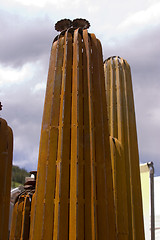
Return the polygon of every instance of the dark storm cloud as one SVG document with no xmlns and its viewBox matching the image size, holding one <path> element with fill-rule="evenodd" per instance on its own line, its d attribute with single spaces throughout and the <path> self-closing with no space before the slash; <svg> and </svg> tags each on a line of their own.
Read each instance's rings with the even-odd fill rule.
<svg viewBox="0 0 160 240">
<path fill-rule="evenodd" d="M 15 14 L 13 14 L 0 10 L 0 29 L 1 33 L 0 40 L 0 46 L 2 46 L 0 49 L 0 64 L 15 67 L 20 67 L 24 64 L 28 62 L 36 60 L 41 58 L 49 52 L 51 44 L 52 38 L 56 35 L 53 24 L 47 17 L 38 18 L 38 17 L 30 19 L 24 18 Z"/>
</svg>

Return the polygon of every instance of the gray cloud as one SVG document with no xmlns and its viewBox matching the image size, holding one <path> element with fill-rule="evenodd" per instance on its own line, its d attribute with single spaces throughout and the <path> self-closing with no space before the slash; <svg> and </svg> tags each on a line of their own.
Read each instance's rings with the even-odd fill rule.
<svg viewBox="0 0 160 240">
<path fill-rule="evenodd" d="M 0 47 L 0 63 L 4 65 L 15 67 L 20 67 L 24 64 L 31 61 L 35 61 L 42 58 L 46 55 L 48 56 L 49 50 L 50 50 L 51 42 L 53 38 L 56 34 L 53 23 L 48 17 L 41 17 L 43 18 L 37 17 L 32 19 L 28 19 L 24 17 L 9 13 L 1 10 L 0 13 L 0 32 L 1 30 L 0 45 L 4 47 Z"/>
<path fill-rule="evenodd" d="M 34 75 L 33 73 L 30 78 L 20 84 L 16 84 L 14 83 L 6 87 L 0 92 L 1 98 L 3 105 L 3 109 L 1 113 L 1 117 L 5 118 L 13 130 L 14 136 L 14 152 L 13 163 L 22 167 L 24 167 L 28 170 L 36 169 L 38 158 L 39 145 L 41 126 L 42 117 L 44 101 L 45 91 L 45 86 L 47 77 L 48 63 L 48 58 L 47 61 L 47 65 L 44 60 L 37 64 L 36 61 L 30 64 L 36 65 L 37 71 Z M 42 89 L 37 87 L 38 83 L 41 87 L 42 84 Z"/>
</svg>

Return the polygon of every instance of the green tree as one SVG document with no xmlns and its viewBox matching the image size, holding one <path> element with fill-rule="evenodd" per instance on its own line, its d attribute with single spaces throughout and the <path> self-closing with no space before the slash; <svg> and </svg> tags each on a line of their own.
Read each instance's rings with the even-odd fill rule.
<svg viewBox="0 0 160 240">
<path fill-rule="evenodd" d="M 26 183 L 25 182 L 25 177 L 26 177 L 30 175 L 24 168 L 21 168 L 17 166 L 12 166 L 12 181 L 15 182 L 22 184 Z"/>
</svg>

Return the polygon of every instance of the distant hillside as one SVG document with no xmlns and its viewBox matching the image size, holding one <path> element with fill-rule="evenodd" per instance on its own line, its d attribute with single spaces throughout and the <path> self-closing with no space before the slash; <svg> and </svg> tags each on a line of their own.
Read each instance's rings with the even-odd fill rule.
<svg viewBox="0 0 160 240">
<path fill-rule="evenodd" d="M 28 172 L 24 169 L 17 166 L 12 166 L 12 188 L 14 188 L 18 186 L 19 185 L 20 185 L 24 184 L 25 180 L 25 176 L 26 177 L 30 175 L 29 172 Z"/>
</svg>

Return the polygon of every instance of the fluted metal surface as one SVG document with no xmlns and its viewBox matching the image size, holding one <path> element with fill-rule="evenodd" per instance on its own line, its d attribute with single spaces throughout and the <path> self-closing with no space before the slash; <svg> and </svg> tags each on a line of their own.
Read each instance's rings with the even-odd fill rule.
<svg viewBox="0 0 160 240">
<path fill-rule="evenodd" d="M 8 239 L 8 233 L 9 215 L 10 199 L 11 179 L 12 160 L 13 148 L 13 134 L 11 129 L 7 124 L 7 123 L 4 119 L 0 118 L 0 238 L 1 240 Z"/>
<path fill-rule="evenodd" d="M 44 109 L 42 124 L 36 187 L 34 211 L 32 218 L 32 228 L 30 232 L 30 239 L 34 240 L 43 239 L 64 239 L 83 239 L 87 240 L 96 239 L 116 239 L 116 227 L 114 203 L 111 162 L 105 91 L 105 85 L 103 64 L 101 44 L 94 34 L 88 34 L 87 30 L 77 29 L 68 29 L 57 37 L 53 43 L 51 53 Z"/>
<path fill-rule="evenodd" d="M 141 188 L 140 179 L 139 162 L 137 138 L 135 116 L 134 103 L 130 67 L 125 59 L 118 57 L 111 57 L 104 62 L 105 79 L 105 83 L 107 104 L 109 123 L 110 142 L 112 163 L 113 175 L 114 195 L 116 211 L 116 216 L 118 239 L 132 239 L 136 240 L 140 239 L 144 239 L 144 233 L 143 218 L 142 205 Z"/>
<path fill-rule="evenodd" d="M 32 214 L 34 207 L 34 190 L 27 190 L 29 191 L 24 191 L 18 196 L 14 205 L 12 216 L 11 228 L 10 233 L 10 240 L 29 240 L 30 226 L 32 226 Z"/>
</svg>

